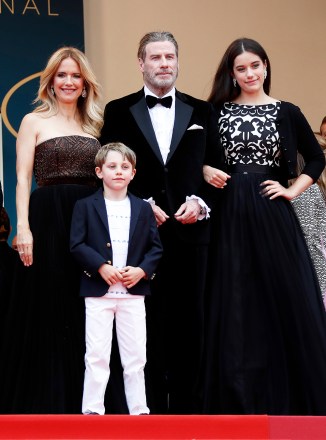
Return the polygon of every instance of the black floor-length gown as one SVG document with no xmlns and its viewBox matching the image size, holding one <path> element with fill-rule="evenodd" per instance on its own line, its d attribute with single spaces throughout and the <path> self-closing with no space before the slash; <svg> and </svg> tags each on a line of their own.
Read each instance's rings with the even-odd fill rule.
<svg viewBox="0 0 326 440">
<path fill-rule="evenodd" d="M 268 179 L 277 180 L 287 187 L 286 173 L 282 176 L 282 159 L 279 146 L 280 140 L 276 123 L 281 102 L 269 105 L 249 106 L 230 103 L 224 105 L 219 115 L 219 128 L 231 178 L 220 194 L 220 202 L 212 220 L 214 237 L 212 241 L 206 355 L 206 364 L 204 374 L 204 389 L 205 412 L 211 414 L 326 415 L 326 332 L 325 313 L 317 278 L 301 228 L 290 202 L 281 197 L 271 200 L 267 197 L 262 197 L 260 183 Z"/>
<path fill-rule="evenodd" d="M 75 135 L 53 138 L 39 144 L 35 151 L 34 173 L 37 187 L 31 194 L 29 215 L 30 225 L 33 236 L 33 265 L 25 268 L 18 260 L 4 333 L 4 344 L 1 351 L 1 386 L 0 391 L 1 411 L 5 413 L 81 413 L 84 369 L 84 301 L 79 296 L 79 285 L 80 269 L 72 258 L 69 249 L 69 239 L 72 210 L 76 200 L 89 195 L 96 189 L 97 184 L 94 169 L 94 158 L 100 146 L 99 142 L 93 138 Z"/>
</svg>

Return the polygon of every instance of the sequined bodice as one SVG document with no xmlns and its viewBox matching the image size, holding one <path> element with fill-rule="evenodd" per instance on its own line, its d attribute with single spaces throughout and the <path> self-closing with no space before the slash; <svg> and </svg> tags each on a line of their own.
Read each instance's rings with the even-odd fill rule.
<svg viewBox="0 0 326 440">
<path fill-rule="evenodd" d="M 34 171 L 35 180 L 38 186 L 66 183 L 84 184 L 94 186 L 96 185 L 96 180 L 94 159 L 97 152 L 100 147 L 100 143 L 96 139 L 78 135 L 72 135 L 53 138 L 45 141 L 38 145 L 35 150 Z"/>
<path fill-rule="evenodd" d="M 276 127 L 276 121 L 280 107 L 280 102 L 275 103 L 263 105 L 241 105 L 234 103 L 225 103 L 221 111 L 218 122 L 219 126 L 219 131 L 223 147 L 225 150 L 227 165 L 244 164 L 251 164 L 273 166 L 280 166 L 281 153 L 279 145 L 279 134 Z"/>
</svg>

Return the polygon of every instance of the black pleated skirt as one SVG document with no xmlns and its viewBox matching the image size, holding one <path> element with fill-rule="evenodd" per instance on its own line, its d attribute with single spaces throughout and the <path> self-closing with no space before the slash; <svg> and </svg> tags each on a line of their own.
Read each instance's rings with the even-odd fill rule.
<svg viewBox="0 0 326 440">
<path fill-rule="evenodd" d="M 12 294 L 5 324 L 4 344 L 1 350 L 1 389 L 1 412 L 6 413 L 81 413 L 81 406 L 83 387 L 85 339 L 84 328 L 84 301 L 79 295 L 80 269 L 72 258 L 69 249 L 69 239 L 72 210 L 76 200 L 89 195 L 96 189 L 85 185 L 69 185 L 63 184 L 42 187 L 37 189 L 32 193 L 30 201 L 30 225 L 34 240 L 34 261 L 32 266 L 26 268 L 19 260 L 16 269 Z"/>
<path fill-rule="evenodd" d="M 213 237 L 210 250 L 209 286 L 208 293 L 205 361 L 203 369 L 203 396 L 205 412 L 210 414 L 326 415 L 326 327 L 325 312 L 315 271 L 300 225 L 290 202 L 280 197 L 273 200 L 261 196 L 261 182 L 267 179 L 278 180 L 277 176 L 269 174 L 234 172 L 226 188 L 221 190 L 219 203 L 213 215 Z"/>
</svg>

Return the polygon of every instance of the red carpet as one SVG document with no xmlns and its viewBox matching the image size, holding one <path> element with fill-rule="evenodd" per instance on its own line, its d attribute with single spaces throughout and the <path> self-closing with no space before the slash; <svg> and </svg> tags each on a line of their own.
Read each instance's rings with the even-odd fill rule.
<svg viewBox="0 0 326 440">
<path fill-rule="evenodd" d="M 63 415 L 0 415 L 0 439 L 23 439 L 27 440 L 48 439 L 56 440 L 61 439 L 93 440 L 97 439 L 124 440 L 169 440 L 257 440 L 326 440 L 326 417 L 249 416 L 161 416 L 151 415 L 146 417 L 142 416 L 109 415 L 103 416 Z"/>
<path fill-rule="evenodd" d="M 0 419 L 0 439 L 113 439 L 122 439 L 126 440 L 137 439 L 166 439 L 185 439 L 189 440 L 200 439 L 230 439 L 253 440 L 268 439 L 268 420 L 267 416 L 183 416 L 136 416 L 114 415 L 101 416 L 65 415 L 14 415 L 8 416 L 2 415 Z"/>
<path fill-rule="evenodd" d="M 275 416 L 269 416 L 270 433 L 270 439 L 310 440 L 326 440 L 326 417 L 315 417 L 307 416 L 303 417 Z"/>
</svg>

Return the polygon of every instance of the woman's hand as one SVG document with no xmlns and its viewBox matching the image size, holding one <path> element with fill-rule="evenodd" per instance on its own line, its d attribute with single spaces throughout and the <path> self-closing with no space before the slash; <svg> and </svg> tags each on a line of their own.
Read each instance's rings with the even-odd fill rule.
<svg viewBox="0 0 326 440">
<path fill-rule="evenodd" d="M 272 200 L 278 197 L 282 197 L 288 200 L 292 200 L 295 196 L 293 190 L 293 188 L 289 187 L 290 188 L 286 188 L 279 183 L 281 182 L 270 180 L 266 180 L 260 184 L 263 188 L 260 192 L 260 193 L 263 197 L 267 197 L 271 200 Z"/>
<path fill-rule="evenodd" d="M 206 182 L 217 188 L 224 188 L 227 184 L 227 180 L 232 177 L 220 169 L 219 169 L 212 167 L 208 165 L 204 165 L 203 168 L 203 172 L 204 178 Z"/>
<path fill-rule="evenodd" d="M 17 250 L 19 254 L 21 260 L 25 266 L 31 266 L 33 262 L 33 237 L 31 232 L 29 228 L 23 228 L 17 231 Z"/>
</svg>

